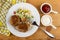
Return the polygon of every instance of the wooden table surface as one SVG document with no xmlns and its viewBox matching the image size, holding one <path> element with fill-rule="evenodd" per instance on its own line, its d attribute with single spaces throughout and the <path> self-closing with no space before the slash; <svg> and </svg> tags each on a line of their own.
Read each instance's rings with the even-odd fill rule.
<svg viewBox="0 0 60 40">
<path fill-rule="evenodd" d="M 58 11 L 58 14 L 54 14 L 52 13 L 48 15 L 51 15 L 53 19 L 53 24 L 58 28 L 56 30 L 52 28 L 49 29 L 49 32 L 53 34 L 55 37 L 56 38 L 51 38 L 48 36 L 39 28 L 36 33 L 35 33 L 31 36 L 25 38 L 17 37 L 11 34 L 12 35 L 8 37 L 4 35 L 0 34 L 0 40 L 60 40 L 60 0 L 27 0 L 27 3 L 30 3 L 35 6 L 38 10 L 41 16 L 45 14 L 42 14 L 39 8 L 42 3 L 47 2 L 51 4 L 53 8 L 53 10 Z M 42 24 L 41 27 L 42 28 L 44 28 L 45 30 L 46 26 L 45 28 Z"/>
</svg>

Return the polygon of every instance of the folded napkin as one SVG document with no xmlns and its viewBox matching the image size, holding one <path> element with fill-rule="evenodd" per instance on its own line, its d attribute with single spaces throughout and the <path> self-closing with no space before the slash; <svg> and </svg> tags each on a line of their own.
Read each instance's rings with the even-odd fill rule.
<svg viewBox="0 0 60 40">
<path fill-rule="evenodd" d="M 5 20 L 6 16 L 6 15 L 10 7 L 15 4 L 21 2 L 26 2 L 26 0 L 0 0 L 0 33 L 5 35 L 8 36 L 10 35 L 10 31 L 7 29 L 6 22 L 6 18 Z"/>
</svg>

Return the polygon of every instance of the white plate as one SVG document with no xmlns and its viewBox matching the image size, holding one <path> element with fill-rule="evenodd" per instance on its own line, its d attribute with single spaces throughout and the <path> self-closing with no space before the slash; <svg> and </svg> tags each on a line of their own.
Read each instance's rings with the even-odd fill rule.
<svg viewBox="0 0 60 40">
<path fill-rule="evenodd" d="M 30 30 L 24 33 L 22 32 L 17 31 L 9 22 L 11 16 L 15 14 L 12 13 L 20 8 L 25 9 L 26 9 L 30 10 L 32 15 L 34 16 L 34 19 L 31 21 L 36 21 L 39 26 L 40 24 L 40 17 L 39 13 L 36 8 L 32 5 L 28 3 L 20 3 L 16 4 L 10 8 L 6 16 L 6 22 L 7 26 L 11 33 L 19 37 L 27 37 L 33 34 L 37 31 L 38 27 L 37 26 L 33 26 Z"/>
</svg>

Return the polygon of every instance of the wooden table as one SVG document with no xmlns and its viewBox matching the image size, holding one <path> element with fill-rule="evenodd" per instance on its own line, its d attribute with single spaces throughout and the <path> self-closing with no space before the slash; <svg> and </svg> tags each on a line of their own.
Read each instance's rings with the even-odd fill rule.
<svg viewBox="0 0 60 40">
<path fill-rule="evenodd" d="M 60 40 L 60 5 L 60 0 L 27 0 L 28 3 L 30 3 L 35 6 L 38 10 L 41 16 L 45 14 L 42 14 L 39 8 L 42 3 L 47 2 L 51 4 L 53 8 L 53 10 L 58 11 L 59 13 L 58 14 L 54 14 L 52 13 L 48 15 L 51 15 L 53 19 L 53 24 L 58 28 L 56 30 L 51 28 L 49 29 L 52 29 L 48 32 L 52 32 L 50 33 L 54 34 L 55 38 L 51 38 L 46 35 L 41 29 L 40 31 L 40 27 L 36 33 L 29 37 L 23 38 L 19 37 L 21 38 L 15 36 L 11 34 L 12 35 L 8 37 L 1 34 L 0 35 L 0 40 Z M 42 24 L 41 27 L 45 29 L 45 28 Z"/>
</svg>

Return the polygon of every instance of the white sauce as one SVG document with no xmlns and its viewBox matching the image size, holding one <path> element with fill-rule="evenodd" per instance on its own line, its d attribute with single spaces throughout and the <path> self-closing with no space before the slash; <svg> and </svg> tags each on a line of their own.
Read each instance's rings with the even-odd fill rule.
<svg viewBox="0 0 60 40">
<path fill-rule="evenodd" d="M 49 16 L 48 15 L 44 15 L 41 20 L 43 21 L 41 22 L 45 25 L 49 25 L 51 22 L 51 20 Z"/>
</svg>

